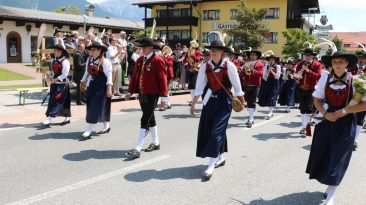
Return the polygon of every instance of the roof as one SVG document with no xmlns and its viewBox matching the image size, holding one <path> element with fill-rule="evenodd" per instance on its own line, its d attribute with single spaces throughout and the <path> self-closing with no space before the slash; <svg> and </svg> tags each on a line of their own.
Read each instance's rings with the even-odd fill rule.
<svg viewBox="0 0 366 205">
<path fill-rule="evenodd" d="M 58 13 L 43 11 L 34 10 L 4 6 L 0 6 L 0 19 L 13 20 L 24 20 L 33 22 L 50 23 L 64 24 L 73 25 L 84 25 L 84 16 L 80 15 L 68 14 Z M 144 23 L 142 22 L 123 19 L 112 18 L 94 17 L 86 17 L 87 26 L 102 27 L 113 29 L 139 30 L 144 29 Z"/>
<path fill-rule="evenodd" d="M 349 47 L 345 47 L 346 50 L 352 52 L 357 51 L 355 50 L 360 50 L 363 48 L 360 48 L 358 42 L 364 45 L 366 45 L 366 32 L 330 32 L 332 33 L 332 37 L 339 36 L 337 37 L 343 40 L 343 44 L 349 44 Z"/>
<path fill-rule="evenodd" d="M 133 5 L 140 5 L 151 4 L 168 3 L 174 3 L 191 2 L 200 2 L 204 0 L 134 0 L 132 4 Z"/>
</svg>

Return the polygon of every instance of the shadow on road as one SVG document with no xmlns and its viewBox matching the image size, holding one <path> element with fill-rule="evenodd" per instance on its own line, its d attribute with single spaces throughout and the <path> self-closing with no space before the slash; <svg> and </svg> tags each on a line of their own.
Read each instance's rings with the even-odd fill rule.
<svg viewBox="0 0 366 205">
<path fill-rule="evenodd" d="M 284 122 L 283 123 L 279 123 L 280 126 L 290 128 L 299 128 L 299 130 L 301 126 L 301 122 L 287 122 L 289 123 Z"/>
<path fill-rule="evenodd" d="M 302 148 L 309 151 L 311 150 L 311 145 L 305 145 L 307 146 L 303 146 Z"/>
<path fill-rule="evenodd" d="M 251 201 L 250 203 L 245 203 L 239 200 L 231 198 L 232 202 L 237 202 L 238 204 L 247 205 L 318 205 L 323 204 L 323 193 L 319 192 L 302 192 L 300 193 L 295 193 L 283 196 L 270 200 L 259 199 Z"/>
<path fill-rule="evenodd" d="M 181 179 L 185 179 L 189 180 L 200 179 L 202 178 L 202 174 L 206 167 L 207 166 L 201 165 L 195 165 L 197 166 L 185 167 L 171 168 L 159 171 L 151 169 L 149 170 L 144 170 L 132 173 L 130 173 L 124 176 L 125 179 L 132 182 L 143 182 L 148 181 L 154 179 L 162 180 Z"/>
<path fill-rule="evenodd" d="M 106 150 L 102 151 L 94 150 L 85 150 L 77 153 L 72 153 L 64 155 L 63 158 L 70 161 L 83 161 L 91 159 L 110 159 L 125 158 L 125 155 L 127 151 L 121 150 Z"/>
<path fill-rule="evenodd" d="M 304 137 L 300 135 L 296 132 L 290 132 L 286 133 L 263 133 L 251 136 L 258 140 L 265 141 L 272 139 L 289 139 L 298 138 L 302 138 Z"/>
<path fill-rule="evenodd" d="M 81 137 L 82 132 L 77 132 L 61 133 L 57 132 L 59 133 L 54 133 L 40 134 L 36 133 L 35 135 L 29 137 L 30 140 L 40 140 L 57 139 L 68 139 L 79 140 Z"/>
</svg>

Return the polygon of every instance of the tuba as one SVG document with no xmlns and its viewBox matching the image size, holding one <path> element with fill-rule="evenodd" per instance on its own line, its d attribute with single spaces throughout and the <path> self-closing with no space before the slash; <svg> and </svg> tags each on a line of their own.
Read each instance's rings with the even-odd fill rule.
<svg viewBox="0 0 366 205">
<path fill-rule="evenodd" d="M 244 64 L 242 69 L 244 70 L 245 74 L 249 76 L 253 74 L 254 67 L 255 63 L 255 61 L 252 61 L 245 63 L 245 66 Z"/>
</svg>

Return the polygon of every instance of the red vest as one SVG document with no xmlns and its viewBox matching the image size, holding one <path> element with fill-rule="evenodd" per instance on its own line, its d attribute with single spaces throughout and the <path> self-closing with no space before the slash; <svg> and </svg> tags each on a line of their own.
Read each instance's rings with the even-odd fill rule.
<svg viewBox="0 0 366 205">
<path fill-rule="evenodd" d="M 98 67 L 99 66 L 97 65 L 104 63 L 99 61 L 103 61 L 103 59 L 99 59 L 98 63 L 96 65 L 92 60 L 92 58 L 89 58 L 88 66 L 87 67 L 87 73 L 88 71 L 89 75 L 98 76 L 103 74 L 103 69 L 102 65 L 101 65 Z"/>
<path fill-rule="evenodd" d="M 64 60 L 61 60 L 61 62 L 59 62 L 55 60 L 52 62 L 52 67 L 51 65 L 52 72 L 56 75 L 61 74 L 62 70 L 63 66 L 62 68 L 62 62 L 66 59 L 62 59 Z"/>
<path fill-rule="evenodd" d="M 315 61 L 312 62 L 312 63 L 308 65 L 309 71 L 310 72 L 305 72 L 305 70 L 302 74 L 302 79 L 299 79 L 299 85 L 300 87 L 312 90 L 314 90 L 315 87 L 317 83 L 321 76 L 322 70 L 322 66 L 319 62 Z M 303 64 L 304 66 L 305 61 L 301 61 L 296 67 L 296 72 L 299 72 L 302 68 Z"/>
<path fill-rule="evenodd" d="M 325 88 L 325 94 L 326 98 L 325 98 L 328 105 L 333 106 L 339 107 L 343 107 L 347 106 L 347 105 L 352 98 L 353 95 L 352 78 L 348 80 L 351 82 L 344 88 L 343 89 L 335 90 L 331 88 L 328 82 Z"/>
<path fill-rule="evenodd" d="M 206 73 L 210 89 L 213 91 L 219 91 L 224 89 L 222 87 L 215 78 L 214 75 L 216 75 L 217 79 L 225 86 L 229 87 L 231 86 L 227 85 L 229 80 L 228 79 L 227 66 L 227 62 L 225 62 L 221 68 L 219 72 L 214 72 L 212 67 L 211 64 L 207 63 L 206 64 Z"/>
</svg>

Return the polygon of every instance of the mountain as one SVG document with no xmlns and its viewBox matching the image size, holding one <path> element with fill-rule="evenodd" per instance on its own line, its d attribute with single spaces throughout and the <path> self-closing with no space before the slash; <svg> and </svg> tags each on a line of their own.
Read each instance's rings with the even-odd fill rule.
<svg viewBox="0 0 366 205">
<path fill-rule="evenodd" d="M 136 6 L 132 6 L 130 0 L 107 0 L 102 3 L 98 3 L 94 4 L 95 8 L 94 12 L 94 16 L 104 17 L 125 18 L 123 19 L 137 20 L 141 21 L 144 16 L 144 9 L 141 9 Z M 79 8 L 83 14 L 84 12 L 85 5 L 90 4 L 87 0 L 64 0 L 60 1 L 52 0 L 53 1 L 47 0 L 0 0 L 0 5 L 14 7 L 24 8 L 29 9 L 33 9 L 37 8 L 37 10 L 50 11 L 62 7 L 67 7 L 70 5 L 74 5 Z"/>
<path fill-rule="evenodd" d="M 144 17 L 144 8 L 140 8 L 136 6 L 131 5 L 132 1 L 130 0 L 106 0 L 102 3 L 98 3 L 94 4 L 96 6 L 109 13 L 114 17 L 119 18 L 123 18 L 133 20 L 142 20 Z"/>
</svg>

